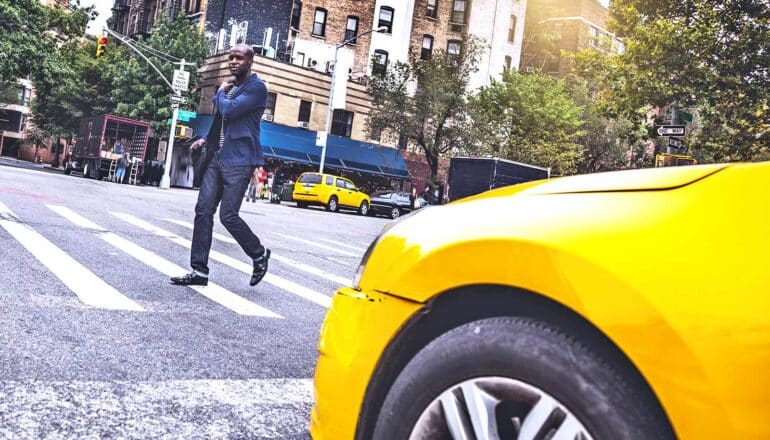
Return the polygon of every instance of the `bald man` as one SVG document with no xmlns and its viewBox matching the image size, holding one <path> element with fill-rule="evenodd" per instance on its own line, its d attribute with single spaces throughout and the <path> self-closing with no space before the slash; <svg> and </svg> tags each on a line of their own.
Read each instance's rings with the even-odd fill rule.
<svg viewBox="0 0 770 440">
<path fill-rule="evenodd" d="M 270 253 L 239 215 L 242 200 L 254 169 L 264 164 L 264 157 L 260 142 L 260 121 L 267 103 L 267 88 L 261 79 L 251 71 L 254 59 L 254 52 L 249 46 L 238 44 L 230 49 L 228 66 L 233 78 L 222 83 L 214 98 L 216 114 L 206 138 L 196 141 L 190 148 L 197 149 L 205 144 L 212 153 L 211 161 L 205 169 L 195 209 L 195 216 L 191 255 L 192 271 L 185 275 L 171 278 L 172 284 L 185 285 L 207 285 L 209 276 L 208 259 L 212 241 L 213 215 L 220 204 L 220 221 L 253 262 L 253 270 L 249 285 L 254 286 L 260 282 L 267 272 Z"/>
</svg>

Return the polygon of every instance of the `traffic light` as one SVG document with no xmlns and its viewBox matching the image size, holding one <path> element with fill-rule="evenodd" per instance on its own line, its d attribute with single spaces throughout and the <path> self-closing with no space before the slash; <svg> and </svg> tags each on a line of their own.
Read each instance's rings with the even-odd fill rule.
<svg viewBox="0 0 770 440">
<path fill-rule="evenodd" d="M 100 36 L 97 40 L 96 58 L 98 58 L 104 56 L 105 52 L 105 47 L 108 42 L 108 38 L 105 36 Z"/>
</svg>

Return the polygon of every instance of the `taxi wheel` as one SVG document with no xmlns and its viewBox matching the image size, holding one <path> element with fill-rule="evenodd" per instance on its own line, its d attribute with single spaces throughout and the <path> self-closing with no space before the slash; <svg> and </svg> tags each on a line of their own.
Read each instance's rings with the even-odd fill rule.
<svg viewBox="0 0 770 440">
<path fill-rule="evenodd" d="M 336 196 L 331 196 L 326 206 L 326 209 L 331 212 L 336 212 L 338 209 L 338 200 Z"/>
<path fill-rule="evenodd" d="M 421 438 L 440 439 L 465 438 L 547 438 L 594 439 L 617 438 L 674 438 L 673 432 L 659 406 L 627 384 L 623 374 L 575 339 L 548 324 L 528 318 L 492 318 L 472 322 L 441 335 L 418 353 L 401 372 L 388 393 L 377 420 L 373 438 L 379 440 Z"/>
<path fill-rule="evenodd" d="M 360 215 L 365 216 L 367 216 L 369 213 L 369 204 L 365 201 L 363 201 L 360 206 L 358 211 Z"/>
</svg>

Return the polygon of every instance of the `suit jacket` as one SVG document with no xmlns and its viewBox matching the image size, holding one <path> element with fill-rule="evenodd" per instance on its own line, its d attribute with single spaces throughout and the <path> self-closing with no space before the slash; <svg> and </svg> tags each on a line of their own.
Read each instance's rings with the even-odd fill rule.
<svg viewBox="0 0 770 440">
<path fill-rule="evenodd" d="M 220 140 L 220 134 L 224 129 L 225 139 L 219 157 L 223 166 L 259 166 L 264 164 L 264 157 L 260 141 L 260 125 L 262 116 L 267 103 L 267 87 L 257 75 L 252 73 L 244 84 L 237 87 L 231 99 L 227 97 L 224 91 L 218 91 L 214 98 L 216 113 L 207 137 L 207 143 L 209 152 L 217 151 Z"/>
</svg>

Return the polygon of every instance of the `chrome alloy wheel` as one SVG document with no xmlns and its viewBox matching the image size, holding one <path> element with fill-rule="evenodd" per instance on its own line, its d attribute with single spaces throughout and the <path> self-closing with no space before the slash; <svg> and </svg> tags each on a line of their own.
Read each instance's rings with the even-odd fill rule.
<svg viewBox="0 0 770 440">
<path fill-rule="evenodd" d="M 566 407 L 545 391 L 515 379 L 503 377 L 481 377 L 465 381 L 446 390 L 430 403 L 420 416 L 410 435 L 409 440 L 428 439 L 489 439 L 494 440 L 503 438 L 569 440 L 588 440 L 592 439 L 586 428 Z"/>
</svg>

